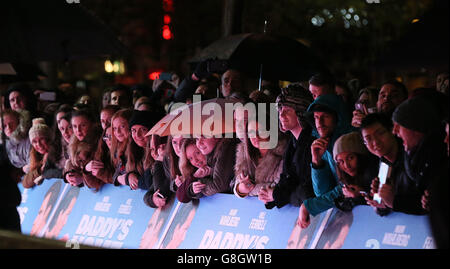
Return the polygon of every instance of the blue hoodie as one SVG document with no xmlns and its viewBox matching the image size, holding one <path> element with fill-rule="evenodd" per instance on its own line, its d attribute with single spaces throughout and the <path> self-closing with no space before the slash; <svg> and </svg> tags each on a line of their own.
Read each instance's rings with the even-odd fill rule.
<svg viewBox="0 0 450 269">
<path fill-rule="evenodd" d="M 313 114 L 316 105 L 320 105 L 326 107 L 330 110 L 335 112 L 337 116 L 337 124 L 335 130 L 334 130 L 326 151 L 322 157 L 324 164 L 321 168 L 314 168 L 311 163 L 311 174 L 313 186 L 316 197 L 305 200 L 304 204 L 309 213 L 314 216 L 331 208 L 334 207 L 334 199 L 338 197 L 343 193 L 340 184 L 339 186 L 335 166 L 335 162 L 333 158 L 333 147 L 336 140 L 342 135 L 355 130 L 351 125 L 351 121 L 350 114 L 344 102 L 340 96 L 332 94 L 329 94 L 320 96 L 309 106 L 308 110 L 309 116 L 313 124 L 313 135 L 319 139 L 319 136 L 314 123 Z"/>
</svg>

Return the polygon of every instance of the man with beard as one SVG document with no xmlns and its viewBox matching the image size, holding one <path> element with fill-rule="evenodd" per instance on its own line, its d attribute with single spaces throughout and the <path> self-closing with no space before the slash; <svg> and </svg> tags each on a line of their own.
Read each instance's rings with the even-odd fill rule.
<svg viewBox="0 0 450 269">
<path fill-rule="evenodd" d="M 376 105 L 377 107 L 377 112 L 385 114 L 390 119 L 392 115 L 397 106 L 401 104 L 401 103 L 408 98 L 408 91 L 405 86 L 405 85 L 395 80 L 391 80 L 384 83 L 381 87 Z M 363 112 L 359 110 L 353 110 L 352 126 L 359 128 L 361 125 L 361 121 L 368 115 Z"/>
<path fill-rule="evenodd" d="M 312 161 L 311 166 L 311 176 L 314 190 L 316 197 L 307 199 L 303 203 L 300 208 L 298 224 L 304 229 L 309 225 L 310 219 L 309 214 L 314 216 L 334 207 L 334 199 L 338 197 L 342 194 L 342 189 L 338 183 L 338 179 L 335 168 L 335 162 L 333 156 L 333 149 L 335 141 L 342 135 L 351 132 L 353 129 L 350 124 L 349 116 L 347 112 L 346 105 L 340 96 L 333 94 L 325 94 L 315 99 L 308 109 L 309 114 L 314 118 L 310 121 L 313 123 L 315 134 L 318 138 L 312 143 L 311 148 Z"/>
</svg>

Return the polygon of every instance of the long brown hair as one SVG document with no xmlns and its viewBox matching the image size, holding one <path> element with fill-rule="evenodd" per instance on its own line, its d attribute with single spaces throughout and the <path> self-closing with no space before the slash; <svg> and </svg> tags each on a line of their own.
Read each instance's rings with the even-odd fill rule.
<svg viewBox="0 0 450 269">
<path fill-rule="evenodd" d="M 165 152 L 165 157 L 168 158 L 170 171 L 170 175 L 172 179 L 175 179 L 177 175 L 181 175 L 181 172 L 179 168 L 179 161 L 180 159 L 175 152 L 172 145 L 173 136 L 169 135 L 166 145 Z M 182 144 L 184 141 L 184 137 L 180 142 Z"/>
<path fill-rule="evenodd" d="M 128 144 L 128 140 L 132 138 L 130 138 L 130 132 L 128 126 L 127 126 L 126 130 L 128 134 L 125 139 L 125 141 L 121 142 L 118 141 L 114 134 L 114 128 L 112 131 L 112 141 L 110 153 L 110 157 L 115 167 L 119 162 L 122 155 L 124 155 Z M 111 125 L 113 128 L 113 123 L 115 119 L 119 118 L 123 118 L 124 119 L 128 122 L 131 117 L 132 113 L 132 109 L 121 109 L 114 114 L 111 119 Z"/>
<path fill-rule="evenodd" d="M 179 162 L 179 169 L 184 180 L 185 180 L 190 177 L 191 177 L 195 170 L 195 168 L 190 162 L 187 158 L 186 153 L 186 148 L 191 145 L 197 146 L 196 145 L 196 140 L 191 138 L 188 138 L 183 141 L 181 149 L 181 154 Z"/>
</svg>

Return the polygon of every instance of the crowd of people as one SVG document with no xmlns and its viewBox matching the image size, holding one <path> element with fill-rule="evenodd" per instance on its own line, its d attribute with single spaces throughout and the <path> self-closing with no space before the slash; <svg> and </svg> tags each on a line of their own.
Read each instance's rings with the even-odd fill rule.
<svg viewBox="0 0 450 269">
<path fill-rule="evenodd" d="M 429 214 L 432 224 L 439 233 L 435 239 L 439 247 L 448 247 L 448 165 L 449 149 L 448 126 L 448 75 L 445 87 L 440 84 L 435 87 L 409 90 L 398 80 L 389 80 L 378 86 L 349 90 L 346 84 L 338 83 L 332 75 L 322 73 L 312 76 L 309 81 L 292 83 L 281 89 L 275 83 L 267 83 L 263 90 L 244 91 L 244 74 L 231 69 L 219 75 L 210 73 L 203 62 L 180 83 L 171 79 L 155 81 L 153 87 L 116 85 L 104 93 L 100 108 L 94 107 L 90 96 L 82 96 L 74 103 L 67 100 L 59 100 L 49 104 L 43 109 L 38 109 L 37 97 L 27 84 L 11 85 L 3 95 L 2 124 L 3 142 L 11 165 L 15 167 L 13 177 L 26 188 L 38 187 L 45 179 L 58 178 L 69 184 L 98 191 L 104 184 L 127 185 L 132 190 L 145 189 L 144 203 L 153 208 L 162 208 L 176 197 L 180 202 L 185 203 L 218 193 L 227 193 L 240 199 L 255 196 L 269 209 L 290 204 L 299 208 L 298 226 L 307 228 L 312 217 L 334 207 L 348 212 L 358 205 L 371 206 L 382 217 L 393 211 L 409 214 Z M 206 99 L 220 97 L 233 102 L 265 104 L 275 103 L 278 110 L 278 142 L 274 148 L 263 148 L 260 143 L 269 140 L 264 134 L 270 113 L 251 117 L 246 113 L 235 113 L 234 123 L 243 123 L 242 135 L 234 138 L 167 136 L 147 135 L 150 129 L 171 110 L 171 105 L 177 102 L 191 103 L 195 93 Z M 390 166 L 385 183 L 379 177 L 380 162 Z"/>
</svg>

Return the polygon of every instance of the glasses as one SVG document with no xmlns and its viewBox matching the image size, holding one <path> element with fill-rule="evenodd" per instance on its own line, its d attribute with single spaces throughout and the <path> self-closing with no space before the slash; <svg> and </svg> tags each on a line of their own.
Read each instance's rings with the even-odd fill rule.
<svg viewBox="0 0 450 269">
<path fill-rule="evenodd" d="M 111 140 L 112 138 L 112 136 L 110 135 L 104 135 L 103 137 L 103 141 Z"/>
</svg>

